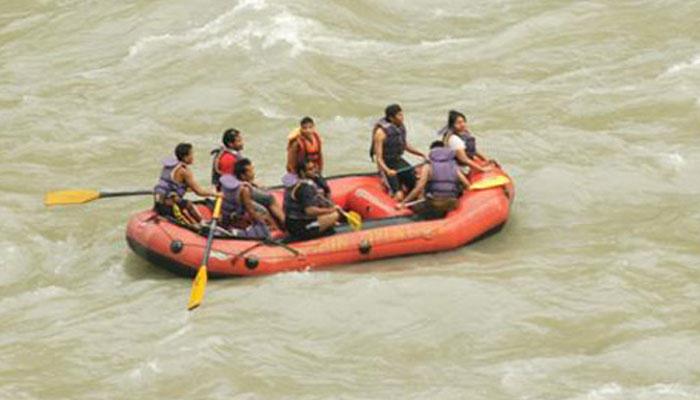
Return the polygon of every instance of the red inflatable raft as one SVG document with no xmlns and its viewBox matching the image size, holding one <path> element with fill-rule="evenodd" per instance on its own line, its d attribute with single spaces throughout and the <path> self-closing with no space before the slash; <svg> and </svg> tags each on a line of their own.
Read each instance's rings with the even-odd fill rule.
<svg viewBox="0 0 700 400">
<path fill-rule="evenodd" d="M 460 197 L 459 206 L 442 219 L 423 220 L 408 210 L 398 211 L 392 198 L 387 194 L 379 177 L 375 174 L 361 174 L 328 178 L 334 201 L 343 208 L 356 211 L 362 215 L 364 222 L 362 230 L 353 232 L 347 225 L 338 227 L 334 235 L 303 242 L 288 242 L 282 238 L 274 241 L 248 240 L 234 238 L 218 237 L 214 240 L 208 266 L 209 276 L 216 277 L 261 275 L 289 271 L 326 268 L 339 265 L 413 254 L 445 251 L 463 246 L 499 229 L 506 223 L 514 194 L 513 183 L 486 190 L 467 191 Z M 193 276 L 201 262 L 207 237 L 156 215 L 151 209 L 132 216 L 128 222 L 126 236 L 129 245 L 134 252 L 152 263 L 177 273 Z M 498 175 L 504 175 L 502 171 L 469 176 L 472 182 Z M 273 191 L 281 203 L 282 188 Z M 210 215 L 209 209 L 200 204 L 203 215 Z"/>
</svg>

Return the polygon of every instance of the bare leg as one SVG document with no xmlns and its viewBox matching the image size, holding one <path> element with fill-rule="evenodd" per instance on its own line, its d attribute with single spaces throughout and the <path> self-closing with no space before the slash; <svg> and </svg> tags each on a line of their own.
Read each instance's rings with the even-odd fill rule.
<svg viewBox="0 0 700 400">
<path fill-rule="evenodd" d="M 318 217 L 319 227 L 320 232 L 324 232 L 333 227 L 334 227 L 340 218 L 340 212 L 336 211 L 336 212 L 330 214 L 326 214 Z"/>
<path fill-rule="evenodd" d="M 188 201 L 186 209 L 184 213 L 182 213 L 186 215 L 196 223 L 197 223 L 201 222 L 202 218 L 201 214 L 199 212 L 192 202 Z"/>
<path fill-rule="evenodd" d="M 396 202 L 401 202 L 405 197 L 403 190 L 399 190 L 392 196 Z"/>
<path fill-rule="evenodd" d="M 282 208 L 275 198 L 273 198 L 273 200 L 271 204 L 270 203 L 269 211 L 279 227 L 283 227 L 284 226 L 285 216 Z"/>
</svg>

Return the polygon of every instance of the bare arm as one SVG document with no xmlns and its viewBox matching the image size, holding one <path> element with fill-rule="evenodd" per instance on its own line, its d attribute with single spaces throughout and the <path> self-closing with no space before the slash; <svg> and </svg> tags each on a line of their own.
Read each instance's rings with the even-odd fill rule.
<svg viewBox="0 0 700 400">
<path fill-rule="evenodd" d="M 421 195 L 427 185 L 429 178 L 431 174 L 431 169 L 430 165 L 427 165 L 422 168 L 421 175 L 416 185 L 413 189 L 401 203 L 404 204 L 409 202 L 415 199 Z"/>
<path fill-rule="evenodd" d="M 263 216 L 259 214 L 256 210 L 252 200 L 251 191 L 249 187 L 242 187 L 240 193 L 241 201 L 247 213 L 256 221 L 264 224 L 266 221 Z"/>
<path fill-rule="evenodd" d="M 334 207 L 327 207 L 309 206 L 304 209 L 305 213 L 309 216 L 314 217 L 316 217 L 336 212 L 336 208 Z"/>
<path fill-rule="evenodd" d="M 466 150 L 462 148 L 456 151 L 456 158 L 459 164 L 468 166 L 472 168 L 481 172 L 487 172 L 487 170 L 482 167 L 473 160 L 466 155 Z"/>
<path fill-rule="evenodd" d="M 469 181 L 461 170 L 457 169 L 457 176 L 459 180 L 462 184 L 465 189 L 467 189 L 470 187 L 470 183 Z"/>
<path fill-rule="evenodd" d="M 406 143 L 406 151 L 427 160 L 427 156 L 425 154 L 418 150 L 408 143 Z"/>
<path fill-rule="evenodd" d="M 196 181 L 192 172 L 188 169 L 183 168 L 181 174 L 182 172 L 182 177 L 186 185 L 196 194 L 202 197 L 212 197 L 217 195 L 216 192 L 202 188 Z"/>
<path fill-rule="evenodd" d="M 296 168 L 297 155 L 298 151 L 298 144 L 295 140 L 289 147 L 288 145 L 287 154 L 287 171 L 290 172 L 294 172 Z"/>
<path fill-rule="evenodd" d="M 375 159 L 379 170 L 384 172 L 387 176 L 395 176 L 397 171 L 388 168 L 384 162 L 383 157 L 383 143 L 386 138 L 386 134 L 382 128 L 378 127 L 374 133 L 374 137 L 373 141 L 374 145 Z"/>
</svg>

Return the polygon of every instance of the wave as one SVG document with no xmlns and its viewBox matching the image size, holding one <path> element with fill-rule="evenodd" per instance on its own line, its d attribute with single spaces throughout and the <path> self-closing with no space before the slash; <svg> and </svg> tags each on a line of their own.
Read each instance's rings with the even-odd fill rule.
<svg viewBox="0 0 700 400">
<path fill-rule="evenodd" d="M 316 25 L 313 21 L 294 15 L 283 8 L 278 8 L 276 14 L 265 0 L 242 0 L 230 10 L 203 25 L 178 34 L 169 33 L 145 37 L 138 40 L 130 46 L 126 60 L 132 59 L 149 51 L 178 46 L 188 46 L 193 50 L 200 51 L 214 48 L 221 49 L 227 49 L 233 46 L 237 46 L 247 50 L 252 50 L 257 43 L 263 50 L 284 42 L 291 47 L 291 55 L 295 56 L 306 49 L 302 35 L 311 35 Z"/>
<path fill-rule="evenodd" d="M 696 55 L 692 60 L 675 64 L 668 68 L 661 76 L 666 76 L 678 74 L 680 72 L 690 69 L 694 69 L 700 67 L 700 55 Z"/>
</svg>

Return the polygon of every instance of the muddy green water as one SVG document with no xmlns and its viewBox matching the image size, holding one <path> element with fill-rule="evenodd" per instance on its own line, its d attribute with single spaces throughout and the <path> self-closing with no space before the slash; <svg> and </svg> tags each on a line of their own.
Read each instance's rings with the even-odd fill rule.
<svg viewBox="0 0 700 400">
<path fill-rule="evenodd" d="M 0 4 L 0 390 L 2 399 L 317 399 L 700 399 L 700 3 L 693 1 L 567 1 L 329 0 L 152 1 L 4 0 Z M 210 282 L 205 305 L 194 313 L 184 311 L 191 283 L 154 268 L 130 253 L 123 238 L 127 216 L 151 205 L 148 198 L 107 200 L 76 207 L 44 209 L 40 197 L 49 189 L 80 187 L 136 189 L 152 187 L 162 158 L 181 140 L 194 142 L 199 180 L 208 179 L 208 153 L 227 126 L 242 129 L 263 183 L 277 183 L 283 168 L 284 137 L 302 115 L 314 115 L 325 137 L 329 174 L 370 170 L 366 154 L 369 125 L 389 101 L 404 105 L 413 142 L 426 147 L 452 107 L 466 112 L 483 151 L 497 158 L 516 179 L 518 194 L 509 224 L 500 234 L 459 251 L 350 266 L 328 272 L 292 273 L 263 278 Z"/>
</svg>

